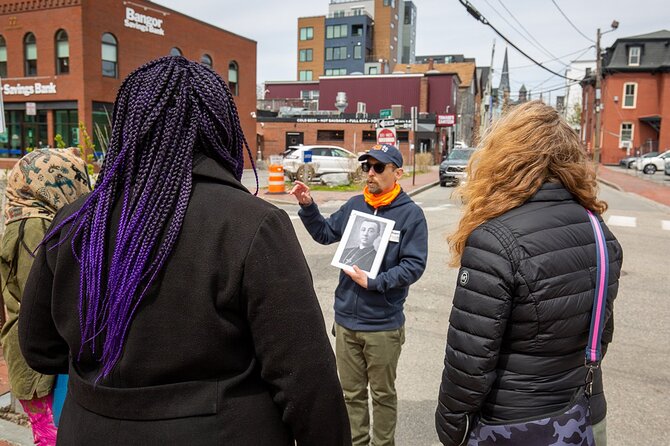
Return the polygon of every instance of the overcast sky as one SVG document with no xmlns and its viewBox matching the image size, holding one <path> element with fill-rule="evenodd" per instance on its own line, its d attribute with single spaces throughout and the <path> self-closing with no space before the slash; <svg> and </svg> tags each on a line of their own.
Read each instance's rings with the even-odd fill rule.
<svg viewBox="0 0 670 446">
<path fill-rule="evenodd" d="M 610 46 L 617 38 L 642 34 L 670 28 L 670 8 L 668 0 L 525 0 L 469 0 L 485 18 L 524 52 L 553 70 L 564 73 L 565 65 L 578 56 L 582 59 L 595 59 L 595 48 L 587 48 L 594 44 L 597 28 L 609 31 L 613 18 L 620 22 L 618 30 L 603 35 L 602 47 Z M 155 0 L 160 4 L 256 41 L 258 63 L 257 82 L 296 79 L 297 42 L 297 17 L 326 15 L 330 0 L 239 0 L 235 1 L 207 0 Z M 495 38 L 494 74 L 497 85 L 505 49 L 508 45 L 488 27 L 472 18 L 458 0 L 414 0 L 418 12 L 416 54 L 460 54 L 475 58 L 478 66 L 490 66 L 492 45 Z M 512 91 L 516 92 L 523 83 L 533 93 L 559 86 L 564 80 L 535 66 L 513 48 L 509 47 L 510 78 Z M 580 31 L 575 30 L 561 14 L 554 1 Z M 557 57 L 559 61 L 547 62 Z"/>
</svg>

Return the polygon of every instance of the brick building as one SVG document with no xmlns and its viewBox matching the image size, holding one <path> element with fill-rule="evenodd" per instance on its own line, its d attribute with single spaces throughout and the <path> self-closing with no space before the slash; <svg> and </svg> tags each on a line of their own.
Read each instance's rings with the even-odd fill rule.
<svg viewBox="0 0 670 446">
<path fill-rule="evenodd" d="M 606 49 L 602 62 L 601 155 L 602 163 L 612 164 L 629 155 L 657 150 L 662 151 L 670 149 L 670 70 L 670 31 L 662 30 L 648 34 L 617 39 L 611 47 Z M 581 82 L 583 89 L 583 106 L 581 132 L 581 139 L 592 153 L 595 147 L 595 76 L 592 72 Z"/>
<path fill-rule="evenodd" d="M 147 0 L 34 0 L 28 1 L 0 0 L 0 79 L 4 101 L 6 129 L 0 136 L 0 167 L 9 167 L 30 147 L 55 145 L 55 135 L 60 134 L 67 145 L 76 145 L 81 137 L 78 130 L 78 122 L 82 121 L 100 151 L 101 144 L 96 131 L 106 126 L 117 91 L 123 79 L 133 70 L 148 61 L 164 55 L 175 54 L 209 65 L 228 82 L 235 97 L 244 131 L 255 150 L 256 68 L 256 42 L 208 24 Z"/>
<path fill-rule="evenodd" d="M 418 152 L 431 153 L 436 162 L 453 145 L 454 133 L 453 123 L 446 126 L 436 125 L 438 115 L 443 116 L 451 109 L 450 115 L 454 120 L 458 104 L 460 78 L 456 72 L 442 73 L 435 71 L 424 73 L 391 74 L 383 75 L 325 76 L 316 81 L 265 82 L 265 100 L 259 100 L 257 122 L 259 158 L 266 159 L 271 155 L 282 153 L 291 144 L 329 144 L 341 146 L 355 152 L 366 150 L 376 142 L 376 124 L 379 119 L 381 110 L 391 110 L 395 121 L 399 147 L 406 161 L 410 159 L 410 143 L 414 143 Z M 410 129 L 411 107 L 418 107 L 418 127 L 416 133 Z M 342 108 L 341 114 L 336 108 L 336 100 L 344 92 L 344 101 L 339 104 Z"/>
</svg>

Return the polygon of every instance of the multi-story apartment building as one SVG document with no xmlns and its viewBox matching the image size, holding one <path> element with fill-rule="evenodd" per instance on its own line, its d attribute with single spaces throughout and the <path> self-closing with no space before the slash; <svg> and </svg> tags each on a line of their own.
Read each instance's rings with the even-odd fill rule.
<svg viewBox="0 0 670 446">
<path fill-rule="evenodd" d="M 353 74 L 380 74 L 393 72 L 397 64 L 413 63 L 415 51 L 416 29 L 416 6 L 411 1 L 397 0 L 330 0 L 327 16 L 298 17 L 298 45 L 297 80 L 302 81 L 309 81 L 322 76 L 337 76 Z"/>
<path fill-rule="evenodd" d="M 67 145 L 76 145 L 81 137 L 79 123 L 83 123 L 99 151 L 103 144 L 96 129 L 107 127 L 117 91 L 123 80 L 132 70 L 153 59 L 170 54 L 183 56 L 210 66 L 227 81 L 235 98 L 242 126 L 251 146 L 255 149 L 255 120 L 256 42 L 195 19 L 147 0 L 36 0 L 32 1 L 0 0 L 0 81 L 5 113 L 6 130 L 0 134 L 0 167 L 9 167 L 30 148 L 55 145 L 56 134 L 61 136 Z"/>
<path fill-rule="evenodd" d="M 621 158 L 640 152 L 644 153 L 655 150 L 663 151 L 670 149 L 670 127 L 667 123 L 670 119 L 670 31 L 663 30 L 652 33 L 617 39 L 611 47 L 606 49 L 602 62 L 600 143 L 602 163 L 617 163 Z M 581 83 L 583 88 L 582 139 L 589 150 L 594 153 L 596 148 L 595 135 L 596 130 L 595 97 L 595 73 L 591 72 Z"/>
</svg>

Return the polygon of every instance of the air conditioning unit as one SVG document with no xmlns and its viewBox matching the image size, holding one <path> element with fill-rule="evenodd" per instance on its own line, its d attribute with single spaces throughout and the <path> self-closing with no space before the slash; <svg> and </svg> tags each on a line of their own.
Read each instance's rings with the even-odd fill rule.
<svg viewBox="0 0 670 446">
<path fill-rule="evenodd" d="M 621 141 L 620 144 L 620 148 L 623 149 L 630 149 L 632 146 L 632 141 L 628 140 L 626 141 Z"/>
</svg>

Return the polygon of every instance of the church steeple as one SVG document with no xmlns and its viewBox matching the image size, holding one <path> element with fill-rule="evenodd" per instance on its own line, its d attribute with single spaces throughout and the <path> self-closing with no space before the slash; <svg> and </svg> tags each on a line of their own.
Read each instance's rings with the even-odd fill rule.
<svg viewBox="0 0 670 446">
<path fill-rule="evenodd" d="M 509 93 L 511 91 L 509 79 L 509 71 L 508 62 L 507 47 L 505 50 L 503 65 L 501 74 L 501 78 L 499 88 L 500 91 Z"/>
</svg>

